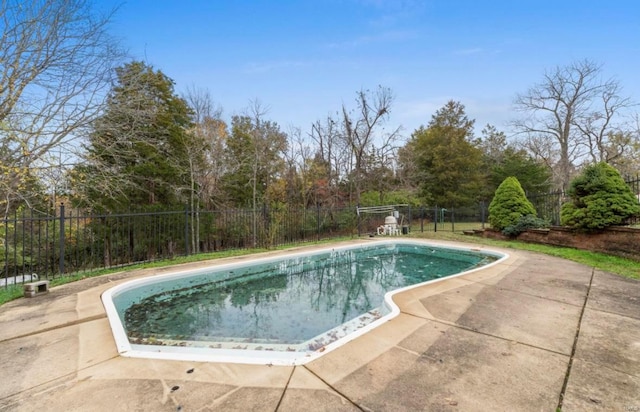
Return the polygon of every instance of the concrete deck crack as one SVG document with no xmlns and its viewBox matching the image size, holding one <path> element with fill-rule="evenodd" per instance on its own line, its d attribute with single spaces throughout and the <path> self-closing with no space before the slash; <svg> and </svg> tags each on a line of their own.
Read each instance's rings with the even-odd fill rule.
<svg viewBox="0 0 640 412">
<path fill-rule="evenodd" d="M 621 313 L 608 310 L 600 309 L 591 307 L 590 310 L 594 312 L 607 314 L 610 315 L 617 316 L 628 319 L 636 321 L 640 321 L 640 317 L 635 317 L 628 314 Z"/>
<path fill-rule="evenodd" d="M 297 366 L 294 366 L 291 371 L 291 372 L 280 397 L 276 406 L 274 410 L 274 412 L 278 411 L 282 402 L 287 391 L 292 378 Z"/>
<path fill-rule="evenodd" d="M 559 303 L 564 304 L 575 307 L 581 307 L 581 305 L 577 305 L 573 303 L 551 298 L 549 297 L 538 295 L 531 293 L 525 292 L 518 290 L 507 288 L 495 285 L 480 282 L 476 282 L 491 288 L 495 289 L 499 291 L 505 291 L 541 299 Z"/>
<path fill-rule="evenodd" d="M 37 390 L 37 388 L 48 385 L 58 380 L 63 380 L 74 376 L 77 381 L 78 379 L 79 372 L 92 368 L 96 366 L 110 361 L 114 359 L 119 357 L 119 355 L 115 355 L 115 356 L 108 358 L 85 367 L 79 367 L 76 372 L 67 373 L 56 377 L 44 382 L 42 382 L 36 385 L 12 394 L 6 397 L 0 399 L 1 400 L 5 400 L 17 395 L 31 391 Z M 55 387 L 63 385 L 69 385 L 66 381 Z M 43 391 L 44 393 L 51 390 L 54 388 L 49 388 Z"/>
<path fill-rule="evenodd" d="M 565 353 L 523 342 L 517 340 L 496 335 L 485 332 L 472 328 L 447 321 L 434 318 L 429 318 L 406 312 L 401 311 L 401 313 L 421 319 L 435 322 L 444 325 L 452 327 L 474 333 L 508 342 L 515 342 L 521 345 L 566 357 L 570 355 Z"/>
<path fill-rule="evenodd" d="M 68 327 L 75 326 L 85 323 L 105 318 L 107 317 L 105 312 L 105 314 L 96 315 L 57 325 L 46 328 L 41 329 L 31 332 L 3 339 L 0 339 L 0 343 L 8 342 L 14 340 L 32 336 Z"/>
<path fill-rule="evenodd" d="M 564 399 L 570 376 L 577 347 L 581 326 L 583 318 L 585 312 L 595 273 L 595 268 L 593 268 L 589 284 L 580 315 L 577 326 L 574 341 L 570 358 L 568 363 L 567 370 L 561 391 L 559 396 L 559 400 L 558 405 L 556 410 L 561 412 L 562 408 Z"/>
<path fill-rule="evenodd" d="M 365 412 L 369 410 L 362 407 L 339 390 L 325 380 L 305 365 L 301 365 L 307 370 L 318 379 L 326 385 L 332 390 L 338 394 L 350 403 L 359 410 Z"/>
<path fill-rule="evenodd" d="M 636 375 L 632 373 L 614 368 L 610 367 L 611 366 L 596 363 L 585 359 L 579 358 L 577 358 L 580 362 L 587 363 L 595 366 L 599 368 L 603 368 L 615 373 L 621 374 L 634 379 L 640 379 L 640 375 Z"/>
<path fill-rule="evenodd" d="M 13 393 L 7 396 L 0 399 L 0 401 L 8 400 L 22 394 L 27 393 L 31 391 L 35 391 L 38 393 L 42 393 L 51 391 L 61 386 L 65 386 L 70 384 L 64 379 L 71 378 L 77 378 L 77 372 L 70 372 L 56 377 L 19 391 Z M 59 380 L 63 380 L 61 383 L 52 387 L 48 387 L 46 386 L 53 383 Z M 38 392 L 38 388 L 42 387 L 46 387 L 46 389 Z"/>
</svg>

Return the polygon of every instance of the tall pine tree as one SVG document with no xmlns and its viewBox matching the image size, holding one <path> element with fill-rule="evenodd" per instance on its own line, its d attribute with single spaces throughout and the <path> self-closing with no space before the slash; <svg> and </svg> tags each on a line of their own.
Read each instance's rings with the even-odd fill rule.
<svg viewBox="0 0 640 412">
<path fill-rule="evenodd" d="M 479 143 L 473 136 L 474 120 L 468 119 L 463 104 L 450 100 L 446 105 L 436 112 L 426 128 L 421 127 L 414 132 L 410 140 L 400 153 L 402 164 L 413 183 L 421 189 L 421 196 L 426 203 L 448 207 L 464 206 L 475 203 L 481 195 L 484 182 L 484 175 L 482 171 L 482 151 L 478 148 Z"/>
<path fill-rule="evenodd" d="M 132 62 L 116 69 L 117 79 L 108 98 L 106 112 L 95 122 L 88 140 L 85 164 L 77 169 L 74 174 L 82 189 L 79 195 L 92 206 L 108 210 L 129 209 L 133 207 L 159 206 L 166 208 L 185 203 L 190 186 L 189 173 L 192 152 L 188 146 L 203 144 L 187 131 L 192 127 L 191 110 L 185 101 L 174 93 L 174 82 L 160 71 L 156 70 L 142 62 Z"/>
</svg>

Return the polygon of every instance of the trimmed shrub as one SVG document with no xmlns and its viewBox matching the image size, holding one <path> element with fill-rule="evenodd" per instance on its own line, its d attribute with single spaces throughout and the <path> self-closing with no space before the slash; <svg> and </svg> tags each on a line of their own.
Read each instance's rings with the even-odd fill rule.
<svg viewBox="0 0 640 412">
<path fill-rule="evenodd" d="M 548 227 L 549 225 L 547 221 L 536 216 L 532 215 L 527 215 L 525 216 L 521 216 L 515 224 L 505 227 L 502 231 L 503 235 L 515 237 L 529 229 L 542 228 Z"/>
<path fill-rule="evenodd" d="M 640 205 L 630 188 L 624 181 L 618 171 L 607 163 L 601 162 L 585 168 L 582 173 L 572 181 L 568 193 L 569 201 L 563 204 L 561 211 L 561 224 L 578 230 L 595 231 L 611 226 L 622 225 L 631 217 L 640 214 Z"/>
<path fill-rule="evenodd" d="M 496 190 L 494 197 L 489 206 L 489 222 L 494 229 L 502 230 L 507 227 L 516 225 L 523 216 L 531 215 L 535 216 L 536 212 L 535 208 L 527 198 L 517 178 L 512 176 L 505 179 Z"/>
</svg>

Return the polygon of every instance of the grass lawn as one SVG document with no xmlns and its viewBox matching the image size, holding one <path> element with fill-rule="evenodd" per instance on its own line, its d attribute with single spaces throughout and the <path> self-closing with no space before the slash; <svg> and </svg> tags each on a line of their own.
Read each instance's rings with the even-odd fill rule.
<svg viewBox="0 0 640 412">
<path fill-rule="evenodd" d="M 640 279 L 640 262 L 633 260 L 601 253 L 581 250 L 571 248 L 528 243 L 516 241 L 503 241 L 463 235 L 459 233 L 443 232 L 431 233 L 433 232 L 412 234 L 417 237 L 424 238 L 438 239 L 480 244 L 499 247 L 531 251 L 558 257 L 577 262 L 604 271 L 635 279 Z"/>
<path fill-rule="evenodd" d="M 411 237 L 424 239 L 447 240 L 531 251 L 558 257 L 577 262 L 604 271 L 635 279 L 640 279 L 640 262 L 632 260 L 599 253 L 570 248 L 533 244 L 515 241 L 502 241 L 464 235 L 458 232 L 434 231 L 419 232 L 414 225 L 412 229 Z M 254 253 L 267 251 L 267 249 L 243 249 L 179 257 L 173 259 L 133 265 L 122 268 L 105 269 L 93 272 L 84 272 L 80 274 L 61 277 L 52 280 L 50 286 L 56 286 L 90 277 L 129 270 L 167 266 L 198 261 L 246 255 Z M 0 287 L 0 305 L 12 300 L 23 296 L 23 287 L 19 284 L 4 288 Z M 280 247 L 270 250 L 282 250 L 288 248 L 335 242 L 351 239 L 347 237 L 335 239 Z M 456 226 L 456 231 L 464 228 Z"/>
</svg>

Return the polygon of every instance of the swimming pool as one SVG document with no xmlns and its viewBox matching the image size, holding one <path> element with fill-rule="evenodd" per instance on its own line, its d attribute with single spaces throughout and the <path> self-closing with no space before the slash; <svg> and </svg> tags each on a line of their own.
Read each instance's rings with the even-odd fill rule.
<svg viewBox="0 0 640 412">
<path fill-rule="evenodd" d="M 400 313 L 390 297 L 395 293 L 443 278 L 461 274 L 499 260 L 503 255 L 460 248 L 442 248 L 417 240 L 388 240 L 368 242 L 355 246 L 327 247 L 308 252 L 297 253 L 162 275 L 131 281 L 108 290 L 102 297 L 120 354 L 126 356 L 204 361 L 277 364 L 302 364 L 319 356 L 370 330 Z"/>
</svg>

